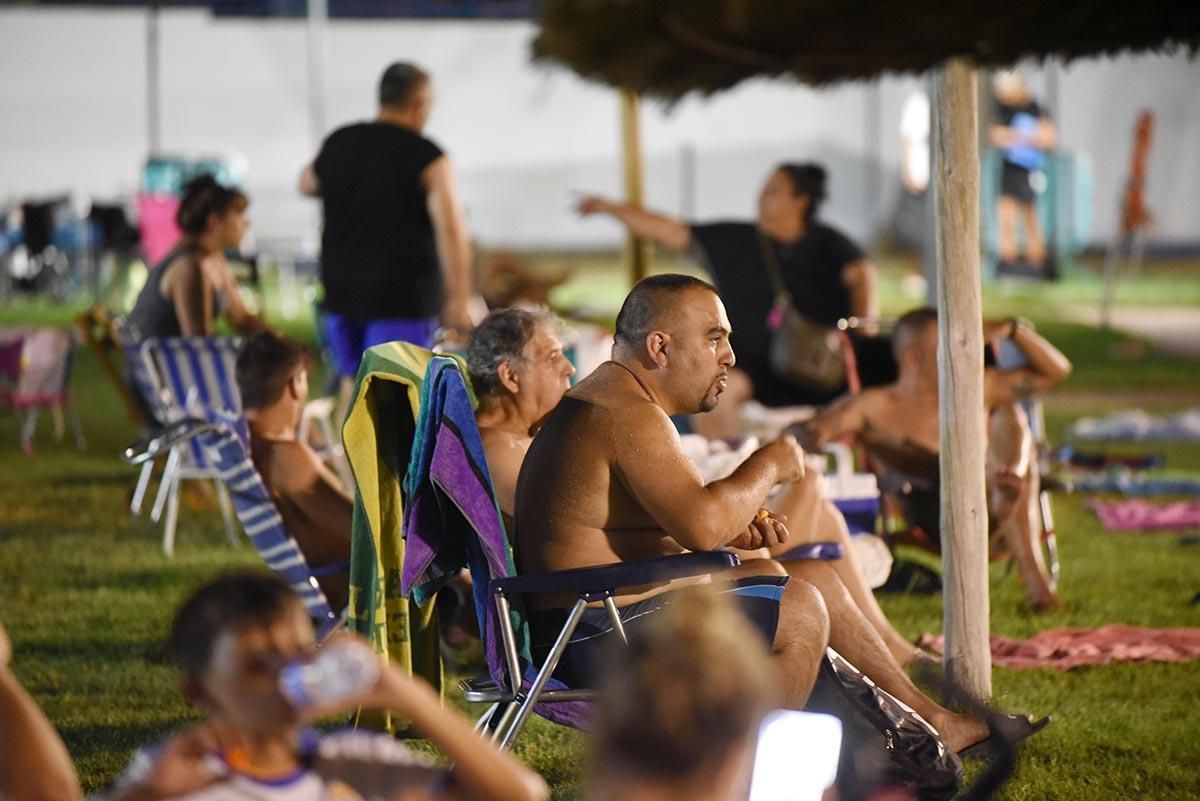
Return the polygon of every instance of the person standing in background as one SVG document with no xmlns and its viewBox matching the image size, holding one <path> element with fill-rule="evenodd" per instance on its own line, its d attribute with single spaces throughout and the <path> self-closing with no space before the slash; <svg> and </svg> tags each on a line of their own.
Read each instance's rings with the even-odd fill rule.
<svg viewBox="0 0 1200 801">
<path fill-rule="evenodd" d="M 918 261 L 920 280 L 906 279 L 906 294 L 924 297 L 927 303 L 935 304 L 936 273 L 935 222 L 932 193 L 929 189 L 932 163 L 931 140 L 931 108 L 929 96 L 922 84 L 909 95 L 902 106 L 899 128 L 901 179 L 902 188 L 897 215 L 895 245 L 915 253 Z"/>
<path fill-rule="evenodd" d="M 999 226 L 997 254 L 1001 263 L 1013 266 L 1020 260 L 1016 229 L 1019 223 L 1024 227 L 1024 258 L 1030 267 L 1040 271 L 1046 261 L 1046 247 L 1036 207 L 1037 194 L 1044 189 L 1046 152 L 1055 147 L 1057 136 L 1056 131 L 1046 112 L 1033 98 L 1019 71 L 1005 71 L 997 72 L 993 82 L 997 102 L 996 119 L 989 132 L 990 143 L 1002 151 L 1003 160 L 997 209 Z"/>
<path fill-rule="evenodd" d="M 769 362 L 772 311 L 780 294 L 772 285 L 771 272 L 777 273 L 801 317 L 832 332 L 843 317 L 875 318 L 879 313 L 875 263 L 846 234 L 820 221 L 819 210 L 826 197 L 827 172 L 821 165 L 784 163 L 773 168 L 760 191 L 756 219 L 696 224 L 637 206 L 590 195 L 580 198 L 577 209 L 580 216 L 605 215 L 614 218 L 631 232 L 676 253 L 693 252 L 722 293 L 732 326 L 738 366 L 730 371 L 726 399 L 719 412 L 693 419 L 697 432 L 712 439 L 738 435 L 737 406 L 752 398 L 768 407 L 827 402 L 843 390 L 827 391 L 800 386 L 775 373 Z"/>
<path fill-rule="evenodd" d="M 473 293 L 470 266 L 472 251 L 450 161 L 439 146 L 422 134 L 435 100 L 430 75 L 414 64 L 396 62 L 385 69 L 379 84 L 379 112 L 375 120 L 340 127 L 327 137 L 315 159 L 300 174 L 300 192 L 323 200 L 321 275 L 325 293 L 322 315 L 342 386 L 343 408 L 347 400 L 364 349 L 387 341 L 402 340 L 431 348 L 439 323 L 463 337 L 473 327 L 469 304 Z"/>
</svg>

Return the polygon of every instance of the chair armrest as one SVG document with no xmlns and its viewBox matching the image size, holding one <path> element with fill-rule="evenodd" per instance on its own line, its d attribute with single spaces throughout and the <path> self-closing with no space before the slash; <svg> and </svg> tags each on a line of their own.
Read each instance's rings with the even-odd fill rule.
<svg viewBox="0 0 1200 801">
<path fill-rule="evenodd" d="M 581 595 L 604 595 L 623 587 L 659 583 L 680 578 L 704 575 L 740 565 L 739 557 L 732 552 L 715 551 L 688 553 L 635 562 L 620 563 L 539 574 L 515 576 L 496 580 L 492 583 L 493 591 L 509 594 L 528 593 L 573 593 Z"/>
<path fill-rule="evenodd" d="M 154 459 L 177 445 L 205 432 L 216 430 L 215 425 L 199 418 L 185 418 L 158 429 L 122 451 L 122 458 L 131 465 L 138 465 Z"/>
<path fill-rule="evenodd" d="M 798 546 L 777 557 L 778 561 L 809 560 L 834 560 L 841 559 L 844 555 L 844 548 L 840 542 L 827 541 L 810 543 Z"/>
</svg>

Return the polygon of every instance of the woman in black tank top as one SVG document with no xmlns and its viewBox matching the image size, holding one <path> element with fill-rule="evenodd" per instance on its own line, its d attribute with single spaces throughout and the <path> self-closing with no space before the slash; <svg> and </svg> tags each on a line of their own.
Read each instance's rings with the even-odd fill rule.
<svg viewBox="0 0 1200 801">
<path fill-rule="evenodd" d="M 265 328 L 263 321 L 244 306 L 224 256 L 226 249 L 238 247 L 248 228 L 245 212 L 249 201 L 242 192 L 221 186 L 208 174 L 193 179 L 186 185 L 176 220 L 184 234 L 182 240 L 151 272 L 127 320 L 130 335 L 139 340 L 155 337 L 213 336 L 217 316 L 224 316 L 234 328 L 243 333 Z"/>
</svg>

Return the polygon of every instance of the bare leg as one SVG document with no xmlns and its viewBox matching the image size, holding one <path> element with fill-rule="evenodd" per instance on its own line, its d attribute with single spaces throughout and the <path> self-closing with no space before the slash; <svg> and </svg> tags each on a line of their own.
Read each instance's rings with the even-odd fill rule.
<svg viewBox="0 0 1200 801">
<path fill-rule="evenodd" d="M 743 403 L 753 397 L 753 386 L 748 376 L 742 371 L 735 368 L 729 371 L 727 389 L 720 395 L 720 400 L 716 407 L 708 413 L 693 415 L 692 422 L 695 432 L 709 439 L 730 439 L 740 435 L 740 427 L 738 410 Z"/>
<path fill-rule="evenodd" d="M 993 518 L 996 533 L 1002 536 L 1016 560 L 1019 574 L 1025 586 L 1029 602 L 1036 611 L 1048 611 L 1061 606 L 1041 550 L 1042 528 L 1038 495 L 1040 478 L 1033 439 L 1024 410 L 1014 402 L 997 407 L 989 416 L 989 435 L 987 463 L 989 515 Z"/>
<path fill-rule="evenodd" d="M 893 628 L 876 599 L 850 542 L 850 535 L 843 517 L 834 505 L 822 497 L 819 476 L 809 473 L 814 476 L 789 487 L 780 495 L 777 511 L 788 516 L 789 541 L 771 555 L 778 556 L 799 545 L 812 542 L 829 541 L 840 542 L 843 547 L 844 558 L 827 562 L 837 574 L 865 617 L 877 631 L 898 663 L 908 665 L 915 657 L 918 649 Z M 783 566 L 787 568 L 794 562 L 784 562 Z"/>
<path fill-rule="evenodd" d="M 1018 251 L 1016 237 L 1016 225 L 1019 214 L 1019 205 L 1015 199 L 1005 196 L 999 196 L 997 203 L 998 227 L 997 256 L 1003 261 L 1014 262 L 1018 256 Z"/>
<path fill-rule="evenodd" d="M 830 621 L 829 644 L 883 689 L 914 709 L 941 733 L 947 744 L 955 752 L 986 738 L 988 732 L 986 722 L 955 713 L 939 705 L 917 688 L 888 650 L 882 639 L 860 610 L 834 570 L 823 563 L 811 561 L 797 561 L 788 565 L 789 573 L 817 587 L 825 601 Z"/>
<path fill-rule="evenodd" d="M 1040 221 L 1035 202 L 1021 208 L 1022 216 L 1024 221 L 1026 250 L 1027 259 L 1031 265 L 1039 267 L 1044 263 L 1046 256 L 1044 238 L 1040 228 Z"/>
<path fill-rule="evenodd" d="M 801 710 L 806 703 L 816 679 L 829 640 L 829 617 L 822 597 L 815 587 L 805 582 L 792 580 L 787 583 L 781 603 L 775 639 L 772 645 L 772 656 L 777 668 L 781 693 L 781 703 L 785 708 Z M 719 574 L 721 580 L 733 580 L 744 577 L 769 575 L 782 576 L 786 574 L 780 564 L 771 560 L 749 560 L 737 567 Z"/>
</svg>

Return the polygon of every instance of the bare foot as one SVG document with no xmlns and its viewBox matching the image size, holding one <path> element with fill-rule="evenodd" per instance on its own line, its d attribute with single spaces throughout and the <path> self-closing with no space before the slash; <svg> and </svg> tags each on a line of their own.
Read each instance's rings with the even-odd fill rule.
<svg viewBox="0 0 1200 801">
<path fill-rule="evenodd" d="M 936 721 L 929 721 L 938 730 L 946 744 L 947 748 L 956 753 L 987 738 L 989 734 L 987 722 L 966 716 L 947 712 Z"/>
</svg>

